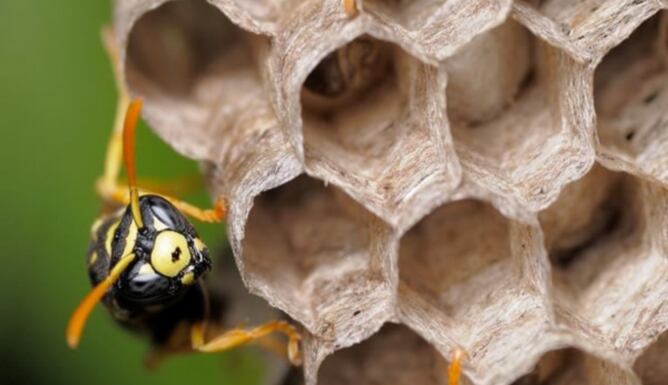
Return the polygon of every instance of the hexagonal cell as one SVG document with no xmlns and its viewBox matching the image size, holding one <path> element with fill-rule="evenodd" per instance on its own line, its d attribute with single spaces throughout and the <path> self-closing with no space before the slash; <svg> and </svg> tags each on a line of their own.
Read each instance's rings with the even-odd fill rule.
<svg viewBox="0 0 668 385">
<path fill-rule="evenodd" d="M 596 70 L 595 83 L 595 94 L 596 110 L 599 117 L 598 130 L 604 162 L 612 167 L 631 172 L 639 172 L 668 185 L 668 171 L 665 166 L 668 161 L 668 11 L 663 11 L 646 21 L 636 29 L 630 37 L 607 54 Z"/>
<path fill-rule="evenodd" d="M 593 125 L 592 115 L 585 111 L 593 108 L 585 86 L 588 76 L 585 68 L 560 50 L 551 46 L 532 36 L 530 32 L 511 19 L 502 25 L 476 38 L 445 63 L 450 78 L 448 88 L 448 112 L 456 149 L 465 171 L 481 184 L 500 191 L 534 212 L 546 206 L 555 199 L 562 186 L 581 176 L 594 160 L 593 143 L 590 136 Z"/>
<path fill-rule="evenodd" d="M 508 221 L 488 204 L 474 200 L 467 200 L 448 204 L 438 209 L 414 226 L 401 240 L 400 253 L 400 280 L 411 289 L 441 304 L 446 313 L 455 316 L 466 309 L 460 306 L 461 300 L 447 291 L 454 289 L 462 294 L 466 293 L 467 282 L 482 272 L 505 278 L 490 280 L 494 285 L 507 280 L 506 275 L 511 276 L 512 272 Z M 474 301 L 476 297 L 466 296 L 466 302 Z M 475 294 L 484 297 L 485 293 Z"/>
<path fill-rule="evenodd" d="M 656 230 L 662 226 L 654 222 L 653 211 L 658 202 L 647 183 L 627 174 L 612 172 L 596 166 L 585 178 L 566 188 L 555 204 L 540 214 L 540 220 L 544 228 L 547 245 L 553 265 L 552 271 L 557 302 L 571 314 L 576 315 L 579 320 L 586 320 L 608 339 L 615 340 L 616 347 L 630 353 L 649 336 L 644 336 L 652 329 L 653 317 L 647 315 L 657 311 L 662 302 L 661 297 L 667 291 L 665 279 L 667 273 L 663 251 L 659 246 L 662 232 Z"/>
<path fill-rule="evenodd" d="M 441 94 L 446 85 L 443 73 L 437 68 L 422 63 L 395 45 L 366 35 L 362 35 L 325 56 L 305 79 L 301 92 L 305 161 L 308 172 L 322 179 L 335 183 L 356 199 L 364 202 L 372 212 L 393 224 L 401 226 L 414 220 L 429 209 L 428 205 L 438 196 L 446 198 L 459 181 L 459 166 L 452 150 L 446 122 L 442 113 L 444 100 Z"/>
<path fill-rule="evenodd" d="M 167 2 L 141 16 L 129 33 L 126 61 L 126 74 L 129 88 L 134 95 L 142 96 L 145 100 L 144 113 L 149 123 L 164 139 L 189 156 L 201 159 L 215 159 L 221 138 L 236 122 L 246 120 L 248 115 L 269 115 L 271 111 L 258 72 L 258 64 L 255 55 L 268 43 L 266 39 L 245 31 L 234 24 L 218 9 L 204 0 L 183 1 L 178 0 Z"/>
<path fill-rule="evenodd" d="M 562 192 L 558 200 L 546 210 L 538 215 L 545 234 L 545 243 L 551 261 L 556 268 L 555 272 L 568 268 L 573 263 L 581 256 L 581 251 L 593 245 L 602 237 L 610 236 L 621 219 L 623 204 L 621 199 L 616 199 L 615 187 L 621 185 L 620 180 L 623 176 L 610 171 L 596 164 L 585 177 L 567 186 Z"/>
<path fill-rule="evenodd" d="M 635 376 L 609 361 L 601 359 L 574 348 L 566 348 L 546 352 L 535 365 L 533 370 L 514 381 L 511 385 L 623 385 L 640 384 Z"/>
<path fill-rule="evenodd" d="M 444 353 L 460 345 L 467 353 L 471 379 L 477 383 L 495 383 L 495 379 L 504 378 L 516 363 L 511 358 L 514 353 L 530 357 L 537 344 L 528 348 L 525 342 L 535 340 L 542 333 L 548 318 L 542 294 L 536 291 L 531 282 L 539 278 L 526 268 L 526 258 L 534 259 L 540 237 L 531 237 L 527 227 L 508 220 L 488 204 L 478 200 L 465 200 L 444 205 L 418 223 L 405 234 L 400 243 L 399 272 L 400 282 L 399 300 L 400 320 L 413 328 Z"/>
<path fill-rule="evenodd" d="M 664 385 L 668 376 L 668 332 L 664 332 L 636 361 L 633 368 L 642 381 L 643 385 Z"/>
<path fill-rule="evenodd" d="M 242 244 L 241 270 L 250 289 L 303 324 L 309 331 L 333 346 L 347 346 L 374 332 L 391 314 L 390 303 L 393 291 L 388 264 L 391 245 L 389 228 L 342 192 L 304 175 L 284 185 L 263 193 L 256 198 L 248 219 Z"/>
<path fill-rule="evenodd" d="M 544 231 L 549 255 L 554 267 L 553 272 L 557 284 L 575 298 L 585 293 L 588 289 L 602 286 L 595 281 L 606 278 L 605 270 L 617 269 L 643 257 L 645 225 L 643 215 L 642 198 L 638 182 L 631 176 L 609 171 L 597 166 L 581 180 L 568 187 L 551 207 L 539 214 Z M 609 271 L 608 275 L 615 274 Z"/>
<path fill-rule="evenodd" d="M 387 324 L 379 332 L 369 339 L 355 346 L 338 351 L 326 358 L 318 373 L 318 385 L 367 384 L 384 384 L 407 385 L 417 384 L 432 385 L 447 384 L 447 363 L 439 352 L 428 343 L 405 326 Z M 465 377 L 461 383 L 465 385 L 471 384 Z"/>
</svg>

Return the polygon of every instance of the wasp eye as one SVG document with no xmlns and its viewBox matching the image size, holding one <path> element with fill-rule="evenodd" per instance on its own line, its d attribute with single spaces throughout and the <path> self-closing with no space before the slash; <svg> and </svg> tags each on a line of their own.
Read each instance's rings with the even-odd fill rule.
<svg viewBox="0 0 668 385">
<path fill-rule="evenodd" d="M 156 238 L 154 247 L 151 253 L 151 264 L 156 271 L 161 274 L 168 277 L 176 277 L 183 269 L 187 267 L 191 260 L 191 256 L 186 239 L 182 234 L 174 231 L 167 230 L 159 233 Z"/>
</svg>

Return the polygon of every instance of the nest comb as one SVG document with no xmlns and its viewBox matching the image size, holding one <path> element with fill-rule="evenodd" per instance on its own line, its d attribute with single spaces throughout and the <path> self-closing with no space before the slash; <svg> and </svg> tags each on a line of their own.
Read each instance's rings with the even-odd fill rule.
<svg viewBox="0 0 668 385">
<path fill-rule="evenodd" d="M 444 369 L 455 348 L 465 349 L 464 383 L 477 385 L 596 384 L 665 384 L 668 379 L 668 12 L 666 0 L 474 0 L 358 0 L 354 18 L 345 14 L 340 0 L 116 0 L 114 22 L 125 78 L 132 93 L 145 97 L 145 117 L 152 129 L 177 151 L 201 163 L 213 195 L 223 195 L 230 200 L 228 234 L 246 288 L 291 317 L 304 330 L 304 374 L 296 380 L 309 385 L 359 383 L 446 384 Z M 352 82 L 335 83 L 342 70 L 339 57 L 363 57 Z"/>
</svg>

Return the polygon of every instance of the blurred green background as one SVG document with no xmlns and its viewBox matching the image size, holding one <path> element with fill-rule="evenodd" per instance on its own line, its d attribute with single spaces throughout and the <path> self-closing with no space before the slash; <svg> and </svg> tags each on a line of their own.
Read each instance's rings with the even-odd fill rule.
<svg viewBox="0 0 668 385">
<path fill-rule="evenodd" d="M 1 223 L 3 268 L 0 283 L 0 352 L 2 363 L 1 382 L 7 384 L 120 384 L 257 384 L 261 377 L 261 364 L 250 350 L 216 355 L 192 355 L 170 359 L 155 372 L 148 372 L 141 364 L 148 347 L 144 340 L 128 334 L 116 326 L 101 307 L 97 308 L 90 319 L 80 347 L 76 352 L 67 349 L 64 338 L 65 324 L 72 310 L 89 289 L 84 262 L 90 227 L 99 210 L 99 202 L 93 191 L 93 182 L 101 172 L 106 144 L 111 129 L 116 97 L 110 67 L 100 42 L 100 27 L 110 20 L 111 4 L 107 1 L 41 1 L 1 0 L 0 5 L 0 123 L 2 138 Z M 170 178 L 197 173 L 197 164 L 179 156 L 142 126 L 137 141 L 139 174 L 153 178 Z M 223 225 L 197 225 L 210 247 L 217 250 L 223 245 Z M 192 199 L 201 206 L 211 204 L 203 191 Z"/>
</svg>

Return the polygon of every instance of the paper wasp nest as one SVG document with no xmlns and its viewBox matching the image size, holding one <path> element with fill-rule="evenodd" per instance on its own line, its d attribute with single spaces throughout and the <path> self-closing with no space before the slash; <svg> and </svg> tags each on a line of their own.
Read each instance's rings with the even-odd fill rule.
<svg viewBox="0 0 668 385">
<path fill-rule="evenodd" d="M 117 0 L 114 23 L 130 92 L 145 97 L 145 117 L 156 133 L 182 154 L 201 162 L 213 193 L 229 199 L 228 233 L 245 286 L 293 319 L 304 330 L 304 372 L 291 377 L 299 384 L 447 384 L 445 369 L 455 348 L 465 349 L 464 383 L 481 385 L 594 384 L 668 384 L 668 13 L 666 0 L 413 0 L 358 0 L 356 17 L 346 16 L 340 0 Z"/>
</svg>

